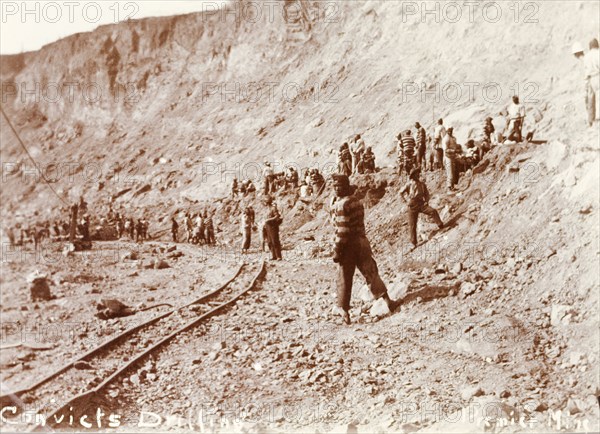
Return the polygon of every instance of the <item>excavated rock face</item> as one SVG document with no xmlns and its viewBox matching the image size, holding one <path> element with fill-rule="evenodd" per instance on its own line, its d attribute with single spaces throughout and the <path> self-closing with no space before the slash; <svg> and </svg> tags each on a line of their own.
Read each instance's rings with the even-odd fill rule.
<svg viewBox="0 0 600 434">
<path fill-rule="evenodd" d="M 354 181 L 357 188 L 354 194 L 363 201 L 364 207 L 369 208 L 375 206 L 386 193 L 386 189 L 388 185 L 387 177 L 381 173 L 377 175 L 367 175 L 361 176 Z"/>
<path fill-rule="evenodd" d="M 251 202 L 259 223 L 268 213 L 260 192 L 262 163 L 269 159 L 278 173 L 288 164 L 300 169 L 318 167 L 325 176 L 333 171 L 338 146 L 360 132 L 375 154 L 379 173 L 350 178 L 365 207 L 366 230 L 382 277 L 392 298 L 404 300 L 399 313 L 388 315 L 381 303 L 375 305 L 357 272 L 351 312 L 356 328 L 340 327 L 329 314 L 335 302 L 336 265 L 331 261 L 330 183 L 319 197 L 299 201 L 294 193 L 277 194 L 275 200 L 284 220 L 281 229 L 284 261 L 271 266 L 264 287 L 238 308 L 228 331 L 251 336 L 212 350 L 211 343 L 191 338 L 199 355 L 191 361 L 188 341 L 162 357 L 159 383 L 131 381 L 119 391 L 132 389 L 124 404 L 145 398 L 144 404 L 171 412 L 173 403 L 227 401 L 231 396 L 306 404 L 308 399 L 335 404 L 335 420 L 326 419 L 324 432 L 338 422 L 343 430 L 374 431 L 455 430 L 458 425 L 426 419 L 432 406 L 456 401 L 464 416 L 496 403 L 501 415 L 521 414 L 525 402 L 543 422 L 548 410 L 574 416 L 568 422 L 588 421 L 592 431 L 597 431 L 598 318 L 598 129 L 585 129 L 581 65 L 567 51 L 573 40 L 585 41 L 598 32 L 598 2 L 540 2 L 535 23 L 525 23 L 506 8 L 500 22 L 489 23 L 478 14 L 472 22 L 466 15 L 457 23 L 423 24 L 402 13 L 402 1 L 337 2 L 337 11 L 312 12 L 317 2 L 308 2 L 310 22 L 292 15 L 235 22 L 217 14 L 148 19 L 101 27 L 92 33 L 70 36 L 37 52 L 2 57 L 2 82 L 23 83 L 78 82 L 73 99 L 31 101 L 7 91 L 5 106 L 39 165 L 59 164 L 60 172 L 51 185 L 70 203 L 84 193 L 93 212 L 101 213 L 108 197 L 129 214 L 151 213 L 152 232 L 168 240 L 171 216 L 177 213 L 181 231 L 184 212 L 213 211 L 219 245 L 215 250 L 181 245 L 182 253 L 170 252 L 167 267 L 161 266 L 165 251 L 145 243 L 124 262 L 109 256 L 91 262 L 93 273 L 107 274 L 106 297 L 131 297 L 130 305 L 149 300 L 142 283 L 147 282 L 152 294 L 179 304 L 181 294 L 193 295 L 204 278 L 214 287 L 241 258 L 230 253 L 239 247 L 241 211 Z M 456 194 L 447 193 L 443 171 L 421 173 L 431 193 L 431 203 L 447 226 L 441 231 L 424 216 L 419 217 L 417 250 L 410 251 L 406 207 L 399 199 L 400 187 L 408 180 L 395 174 L 395 136 L 418 121 L 430 132 L 434 120 L 442 116 L 461 144 L 475 136 L 484 118 L 492 115 L 497 131 L 504 127 L 501 112 L 518 84 L 528 111 L 524 131 L 535 130 L 536 143 L 494 147 L 472 171 L 461 176 Z M 2 222 L 22 216 L 65 213 L 63 206 L 42 181 L 26 174 L 32 166 L 2 120 L 3 181 Z M 81 294 L 95 294 L 99 288 L 66 283 L 54 292 L 72 297 L 43 317 L 83 323 L 94 317 Z M 34 266 L 24 261 L 9 264 L 1 301 L 16 324 L 30 294 L 22 291 L 20 277 Z M 78 273 L 92 261 L 70 249 L 60 264 L 44 263 L 55 273 Z M 251 178 L 259 191 L 243 199 L 228 199 L 232 178 Z M 456 82 L 464 92 L 457 102 L 435 91 Z M 483 426 L 479 419 L 465 420 L 464 431 L 480 432 Z M 488 98 L 480 91 L 488 84 L 502 90 L 498 98 Z M 81 89 L 92 84 L 102 91 L 96 102 Z M 257 234 L 253 234 L 253 260 L 260 258 Z M 299 333 L 280 333 L 284 324 L 298 326 Z M 29 377 L 15 370 L 5 374 L 25 382 Z M 215 386 L 189 391 L 189 383 Z M 469 98 L 467 83 L 478 82 Z M 47 286 L 42 285 L 41 298 L 48 297 Z M 283 425 L 291 431 L 307 427 Z M 71 346 L 72 353 L 88 348 Z"/>
</svg>

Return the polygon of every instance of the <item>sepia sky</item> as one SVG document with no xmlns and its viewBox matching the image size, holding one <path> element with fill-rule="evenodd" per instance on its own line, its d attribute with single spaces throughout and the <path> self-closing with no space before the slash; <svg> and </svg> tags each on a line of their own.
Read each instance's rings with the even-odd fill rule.
<svg viewBox="0 0 600 434">
<path fill-rule="evenodd" d="M 162 16 L 175 15 L 214 9 L 226 4 L 228 0 L 153 0 L 133 1 L 123 0 L 73 1 L 69 0 L 61 1 L 16 1 L 0 0 L 0 54 L 13 54 L 25 51 L 37 50 L 47 44 L 76 33 L 91 31 L 101 25 L 109 24 L 125 20 L 129 18 L 136 19 L 154 16 Z"/>
</svg>

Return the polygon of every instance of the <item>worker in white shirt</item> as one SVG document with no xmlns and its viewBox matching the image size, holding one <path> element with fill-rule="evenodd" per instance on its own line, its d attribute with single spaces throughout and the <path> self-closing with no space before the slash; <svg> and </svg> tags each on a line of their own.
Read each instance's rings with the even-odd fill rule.
<svg viewBox="0 0 600 434">
<path fill-rule="evenodd" d="M 588 125 L 592 126 L 594 121 L 600 120 L 600 58 L 599 45 L 598 40 L 595 38 L 589 42 L 589 50 L 584 57 L 584 68 L 587 91 L 586 98 L 586 103 L 588 114 Z"/>
<path fill-rule="evenodd" d="M 441 169 L 443 166 L 443 156 L 442 141 L 446 134 L 446 130 L 443 124 L 443 120 L 441 117 L 437 122 L 434 132 L 433 147 L 435 159 L 435 165 L 436 169 Z"/>
<path fill-rule="evenodd" d="M 522 130 L 523 122 L 525 115 L 525 107 L 521 104 L 520 104 L 518 96 L 512 96 L 512 102 L 509 106 L 507 112 L 508 112 L 507 123 L 507 132 L 508 130 L 507 138 L 509 141 L 513 141 L 518 143 L 522 141 Z"/>
</svg>

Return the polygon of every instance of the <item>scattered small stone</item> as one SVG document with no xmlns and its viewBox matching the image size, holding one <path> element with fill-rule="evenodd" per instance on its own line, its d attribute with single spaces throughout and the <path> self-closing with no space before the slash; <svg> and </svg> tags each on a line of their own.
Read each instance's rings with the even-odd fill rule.
<svg viewBox="0 0 600 434">
<path fill-rule="evenodd" d="M 135 252 L 126 252 L 123 258 L 125 261 L 129 260 L 130 261 L 134 261 L 139 259 L 139 255 Z"/>
<path fill-rule="evenodd" d="M 388 315 L 390 312 L 386 302 L 381 298 L 374 302 L 370 310 L 370 314 L 372 317 L 376 317 Z"/>
<path fill-rule="evenodd" d="M 136 374 L 132 374 L 134 375 L 130 376 L 129 381 L 133 384 L 137 386 L 141 385 L 140 384 L 140 379 L 138 375 Z"/>
<path fill-rule="evenodd" d="M 483 396 L 485 395 L 485 391 L 481 388 L 479 388 L 481 387 L 477 388 L 473 395 L 474 397 L 478 397 Z"/>
<path fill-rule="evenodd" d="M 566 410 L 572 415 L 583 412 L 581 411 L 582 403 L 578 400 L 573 398 L 569 398 L 567 403 Z"/>
<path fill-rule="evenodd" d="M 469 282 L 463 282 L 460 287 L 460 292 L 463 299 L 473 294 L 477 289 L 477 285 L 473 283 Z"/>
<path fill-rule="evenodd" d="M 120 301 L 116 299 L 102 299 L 100 303 L 96 306 L 98 311 L 96 314 L 97 317 L 104 320 L 121 317 L 129 316 L 135 313 L 134 309 L 133 309 Z"/>
<path fill-rule="evenodd" d="M 562 324 L 568 325 L 572 316 L 573 310 L 572 306 L 554 304 L 552 307 L 550 317 L 550 321 L 552 326 L 558 326 Z"/>
<path fill-rule="evenodd" d="M 435 270 L 434 273 L 437 274 L 444 274 L 446 273 L 446 269 L 442 265 L 438 265 Z"/>
<path fill-rule="evenodd" d="M 72 243 L 67 243 L 63 249 L 62 254 L 64 255 L 62 256 L 68 257 L 73 256 L 76 249 L 75 245 Z"/>
<path fill-rule="evenodd" d="M 89 370 L 94 369 L 92 365 L 85 361 L 78 361 L 72 366 L 76 369 L 81 370 Z"/>
<path fill-rule="evenodd" d="M 164 260 L 156 260 L 154 264 L 154 268 L 160 270 L 170 268 L 170 265 Z"/>
</svg>

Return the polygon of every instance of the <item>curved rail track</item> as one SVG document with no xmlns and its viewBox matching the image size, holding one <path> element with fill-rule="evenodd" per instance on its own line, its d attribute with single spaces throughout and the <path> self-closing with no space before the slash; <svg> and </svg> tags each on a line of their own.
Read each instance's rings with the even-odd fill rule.
<svg viewBox="0 0 600 434">
<path fill-rule="evenodd" d="M 18 424 L 11 424 L 10 428 L 19 428 L 19 425 L 28 425 L 36 430 L 52 427 L 60 427 L 60 423 L 69 422 L 70 417 L 78 418 L 78 414 L 95 405 L 103 391 L 118 378 L 136 367 L 151 354 L 156 353 L 176 336 L 197 326 L 224 310 L 254 288 L 259 280 L 264 277 L 266 269 L 264 261 L 257 264 L 242 264 L 233 277 L 220 287 L 191 302 L 154 317 L 113 337 L 79 357 L 75 358 L 54 372 L 28 387 L 0 397 L 1 408 L 12 406 L 22 411 L 9 411 L 3 416 Z M 27 413 L 34 414 L 33 423 L 30 417 L 23 417 Z M 68 416 L 61 419 L 60 414 Z"/>
</svg>

